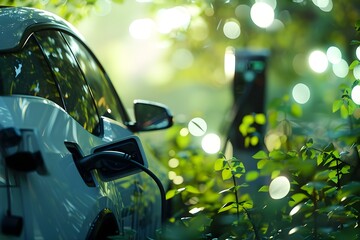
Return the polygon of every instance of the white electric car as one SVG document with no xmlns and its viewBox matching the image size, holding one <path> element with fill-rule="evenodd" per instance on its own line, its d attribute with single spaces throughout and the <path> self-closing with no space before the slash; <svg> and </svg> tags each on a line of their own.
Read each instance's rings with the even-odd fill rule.
<svg viewBox="0 0 360 240">
<path fill-rule="evenodd" d="M 172 126 L 172 116 L 164 105 L 139 100 L 134 102 L 134 120 L 130 119 L 103 68 L 77 31 L 67 22 L 48 12 L 31 8 L 9 7 L 0 7 L 0 224 L 0 239 L 105 239 L 114 235 L 116 239 L 143 239 L 154 238 L 155 234 L 165 216 L 164 188 L 167 177 L 165 169 L 156 159 L 145 153 L 136 132 L 164 129 Z"/>
</svg>

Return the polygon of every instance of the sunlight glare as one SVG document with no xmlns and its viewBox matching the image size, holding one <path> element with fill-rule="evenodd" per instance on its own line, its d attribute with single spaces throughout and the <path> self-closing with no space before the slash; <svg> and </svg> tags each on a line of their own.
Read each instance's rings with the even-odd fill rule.
<svg viewBox="0 0 360 240">
<path fill-rule="evenodd" d="M 130 24 L 129 28 L 129 32 L 130 34 L 134 39 L 143 40 L 149 39 L 153 33 L 153 31 L 155 28 L 155 24 L 153 21 L 153 20 L 146 18 L 142 19 L 139 19 L 135 20 Z"/>
<path fill-rule="evenodd" d="M 272 180 L 269 186 L 269 193 L 272 199 L 281 199 L 283 198 L 289 193 L 290 189 L 290 183 L 288 179 L 284 176 L 279 176 Z"/>
<path fill-rule="evenodd" d="M 281 145 L 281 140 L 279 135 L 275 133 L 271 133 L 265 137 L 265 145 L 269 152 L 273 151 L 274 150 L 280 149 Z"/>
<path fill-rule="evenodd" d="M 358 85 L 354 87 L 351 92 L 351 97 L 355 104 L 356 103 L 358 105 L 360 105 L 360 85 Z"/>
<path fill-rule="evenodd" d="M 360 47 L 359 45 L 356 49 L 356 55 L 359 61 L 360 59 Z"/>
<path fill-rule="evenodd" d="M 345 60 L 341 59 L 339 63 L 333 64 L 332 69 L 334 73 L 337 77 L 344 78 L 348 75 L 349 70 L 349 66 L 347 62 Z"/>
<path fill-rule="evenodd" d="M 185 127 L 180 130 L 180 135 L 183 137 L 187 136 L 189 133 L 189 132 L 188 128 L 185 128 Z"/>
<path fill-rule="evenodd" d="M 328 66 L 328 62 L 327 57 L 325 53 L 319 50 L 316 50 L 310 53 L 309 57 L 308 61 L 311 69 L 317 73 L 324 73 Z"/>
<path fill-rule="evenodd" d="M 357 65 L 353 70 L 353 74 L 355 78 L 355 79 L 360 80 L 360 65 Z"/>
<path fill-rule="evenodd" d="M 158 30 L 161 33 L 165 34 L 169 33 L 174 30 L 181 29 L 187 29 L 190 23 L 191 19 L 191 15 L 187 8 L 180 6 L 178 6 L 173 8 L 167 9 L 161 9 L 161 10 L 157 12 L 157 16 Z"/>
<path fill-rule="evenodd" d="M 329 47 L 326 53 L 328 60 L 330 63 L 335 64 L 339 63 L 342 59 L 342 54 L 339 48 L 335 47 L 336 46 L 333 46 Z"/>
<path fill-rule="evenodd" d="M 212 133 L 205 135 L 202 140 L 202 147 L 205 152 L 210 154 L 214 154 L 219 152 L 221 145 L 221 141 L 219 136 L 213 133 Z"/>
<path fill-rule="evenodd" d="M 308 86 L 302 83 L 299 83 L 295 85 L 292 91 L 292 95 L 295 101 L 300 104 L 304 104 L 307 103 L 310 98 L 310 90 Z"/>
<path fill-rule="evenodd" d="M 252 21 L 258 26 L 261 28 L 266 28 L 270 26 L 273 23 L 275 15 L 274 13 L 274 9 L 268 4 L 263 2 L 256 2 L 251 8 L 250 14 L 251 16 Z"/>
<path fill-rule="evenodd" d="M 168 162 L 169 167 L 172 168 L 177 168 L 179 166 L 180 162 L 177 158 L 171 158 Z"/>
<path fill-rule="evenodd" d="M 227 47 L 225 52 L 224 63 L 224 70 L 227 81 L 232 81 L 234 77 L 235 73 L 235 66 L 236 60 L 235 55 L 235 51 L 233 47 Z"/>
<path fill-rule="evenodd" d="M 175 185 L 179 185 L 183 183 L 184 182 L 184 178 L 181 176 L 178 175 L 174 177 L 173 182 Z"/>
<path fill-rule="evenodd" d="M 329 12 L 331 11 L 333 7 L 333 3 L 332 0 L 312 0 L 314 4 L 318 7 L 323 11 L 325 12 Z"/>
<path fill-rule="evenodd" d="M 194 208 L 192 208 L 189 212 L 189 213 L 194 215 L 195 214 L 199 212 L 204 210 L 204 207 L 199 207 L 201 208 L 196 207 Z"/>
<path fill-rule="evenodd" d="M 207 124 L 205 120 L 199 117 L 198 117 L 191 119 L 188 124 L 188 129 L 191 135 L 196 136 L 202 136 L 206 133 L 207 129 Z"/>
<path fill-rule="evenodd" d="M 223 27 L 223 31 L 225 36 L 230 39 L 235 39 L 239 37 L 241 33 L 240 25 L 237 20 L 232 19 L 227 21 L 226 22 Z"/>
<path fill-rule="evenodd" d="M 170 171 L 169 170 L 168 175 L 169 180 L 173 180 L 177 175 L 174 171 Z"/>
</svg>

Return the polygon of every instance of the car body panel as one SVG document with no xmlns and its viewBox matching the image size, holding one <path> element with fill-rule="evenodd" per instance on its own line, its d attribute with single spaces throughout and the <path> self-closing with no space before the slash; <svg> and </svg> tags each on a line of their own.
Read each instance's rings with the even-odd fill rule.
<svg viewBox="0 0 360 240">
<path fill-rule="evenodd" d="M 73 33 L 83 39 L 82 35 L 70 24 L 66 21 L 56 15 L 46 11 L 39 10 L 32 8 L 8 8 L 0 7 L 0 17 L 2 21 L 0 25 L 0 51 L 8 51 L 13 50 L 19 48 L 26 39 L 31 31 L 34 31 L 30 28 L 36 28 L 38 29 L 52 27 L 52 28 L 56 27 L 65 29 Z"/>
</svg>

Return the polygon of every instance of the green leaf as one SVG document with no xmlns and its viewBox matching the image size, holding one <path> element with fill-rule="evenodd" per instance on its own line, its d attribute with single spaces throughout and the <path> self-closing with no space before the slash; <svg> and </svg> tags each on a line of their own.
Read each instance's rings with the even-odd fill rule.
<svg viewBox="0 0 360 240">
<path fill-rule="evenodd" d="M 350 173 L 350 171 L 351 167 L 349 165 L 345 165 L 341 170 L 341 173 L 345 174 Z"/>
<path fill-rule="evenodd" d="M 285 159 L 286 155 L 285 153 L 279 150 L 275 150 L 269 153 L 269 157 L 275 160 L 281 160 Z"/>
<path fill-rule="evenodd" d="M 352 70 L 358 65 L 359 65 L 360 61 L 359 60 L 355 60 L 350 64 L 349 69 Z"/>
<path fill-rule="evenodd" d="M 279 176 L 281 172 L 280 170 L 276 170 L 272 171 L 271 175 L 271 179 L 273 179 Z"/>
<path fill-rule="evenodd" d="M 347 107 L 343 104 L 342 106 L 341 104 L 340 110 L 340 114 L 343 119 L 346 119 L 349 115 L 349 113 Z"/>
<path fill-rule="evenodd" d="M 266 152 L 262 150 L 259 151 L 252 156 L 254 159 L 267 159 L 268 157 L 268 156 Z"/>
<path fill-rule="evenodd" d="M 236 203 L 234 202 L 229 202 L 225 204 L 218 210 L 218 213 L 224 212 L 236 207 Z"/>
<path fill-rule="evenodd" d="M 343 100 L 342 99 L 338 99 L 339 100 L 335 100 L 333 103 L 332 107 L 332 111 L 333 113 L 338 111 L 342 105 L 343 104 Z"/>
<path fill-rule="evenodd" d="M 177 191 L 176 189 L 173 189 L 169 190 L 166 194 L 166 198 L 167 200 L 172 198 L 176 195 Z"/>
<path fill-rule="evenodd" d="M 317 157 L 317 164 L 318 166 L 321 165 L 322 161 L 323 163 L 324 158 L 323 154 L 319 154 Z"/>
<path fill-rule="evenodd" d="M 263 169 L 263 168 L 268 162 L 268 160 L 267 159 L 263 159 L 261 160 L 257 163 L 257 167 L 259 170 Z"/>
<path fill-rule="evenodd" d="M 256 136 L 252 136 L 250 139 L 250 143 L 252 146 L 256 146 L 259 142 L 259 138 Z"/>
<path fill-rule="evenodd" d="M 261 114 L 256 114 L 255 117 L 255 122 L 260 125 L 264 125 L 266 123 L 266 119 L 265 114 L 259 113 Z"/>
<path fill-rule="evenodd" d="M 312 194 L 314 190 L 318 190 L 317 191 L 321 190 L 325 187 L 327 186 L 325 182 L 315 181 L 311 181 L 313 182 L 309 182 L 305 185 L 301 187 L 301 189 L 306 191 L 308 194 Z"/>
<path fill-rule="evenodd" d="M 222 170 L 225 164 L 224 163 L 225 160 L 223 158 L 219 158 L 221 159 L 218 159 L 215 161 L 214 168 L 215 171 L 219 171 Z"/>
<path fill-rule="evenodd" d="M 187 188 L 181 188 L 179 189 L 173 189 L 169 190 L 166 194 L 166 199 L 170 199 L 172 198 L 176 195 L 180 193 L 186 189 Z"/>
<path fill-rule="evenodd" d="M 308 197 L 306 194 L 302 193 L 297 193 L 291 196 L 292 201 L 289 201 L 289 205 L 292 207 L 309 198 Z"/>
<path fill-rule="evenodd" d="M 200 192 L 196 187 L 189 185 L 185 187 L 187 192 L 188 192 L 196 194 L 200 194 Z"/>
<path fill-rule="evenodd" d="M 306 142 L 306 146 L 309 147 L 313 146 L 313 139 L 311 138 L 307 140 L 309 141 Z"/>
<path fill-rule="evenodd" d="M 302 115 L 302 109 L 300 105 L 299 104 L 295 104 L 295 103 L 291 105 L 291 112 L 293 116 L 297 117 L 301 117 Z"/>
<path fill-rule="evenodd" d="M 232 176 L 232 174 L 231 170 L 227 169 L 223 169 L 222 172 L 222 178 L 223 180 L 227 180 L 231 178 Z"/>
<path fill-rule="evenodd" d="M 343 197 L 349 197 L 351 195 L 356 195 L 360 194 L 360 182 L 358 181 L 353 181 L 345 185 L 341 188 L 341 194 L 339 195 L 340 199 Z"/>
<path fill-rule="evenodd" d="M 323 150 L 324 152 L 328 152 L 327 153 L 335 150 L 335 147 L 333 143 L 329 143 L 328 146 L 327 144 Z"/>
<path fill-rule="evenodd" d="M 254 119 L 255 120 L 253 115 L 246 115 L 245 117 L 244 115 L 242 122 L 245 124 L 250 125 L 254 123 Z"/>
<path fill-rule="evenodd" d="M 261 192 L 269 192 L 269 186 L 267 185 L 262 186 L 258 191 Z"/>
<path fill-rule="evenodd" d="M 245 176 L 245 180 L 249 182 L 254 181 L 259 177 L 259 172 L 254 170 L 252 171 L 248 171 Z"/>
</svg>

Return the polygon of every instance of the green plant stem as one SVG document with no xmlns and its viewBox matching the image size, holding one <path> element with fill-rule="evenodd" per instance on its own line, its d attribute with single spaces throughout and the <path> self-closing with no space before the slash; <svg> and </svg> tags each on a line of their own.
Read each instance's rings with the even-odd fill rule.
<svg viewBox="0 0 360 240">
<path fill-rule="evenodd" d="M 339 164 L 339 160 L 338 158 L 334 158 L 336 159 L 336 163 L 337 177 L 337 190 L 340 190 L 341 189 L 340 178 L 340 173 Z"/>
<path fill-rule="evenodd" d="M 240 220 L 240 211 L 239 206 L 240 206 L 239 202 L 237 186 L 238 186 L 237 184 L 235 175 L 233 174 L 231 164 L 230 166 L 229 161 L 227 161 L 227 163 L 230 169 L 232 174 L 232 178 L 234 187 L 234 191 L 236 204 L 236 208 L 238 224 L 239 224 Z M 256 240 L 260 240 L 261 239 L 259 235 L 256 227 L 250 215 L 250 214 L 245 207 L 242 206 L 243 210 L 245 211 L 246 215 L 250 222 L 253 228 L 254 234 L 255 234 L 255 238 Z"/>
<path fill-rule="evenodd" d="M 253 222 L 251 217 L 250 214 L 245 207 L 242 207 L 246 214 L 246 215 L 248 218 L 253 228 L 254 234 L 255 234 L 255 238 L 256 240 L 260 240 L 261 239 L 258 232 L 254 222 Z"/>
<path fill-rule="evenodd" d="M 316 240 L 318 239 L 317 226 L 317 220 L 318 222 L 317 213 L 317 207 L 318 209 L 317 202 L 317 195 L 315 189 L 313 190 L 313 194 L 314 210 L 313 216 L 314 218 L 314 239 Z"/>
<path fill-rule="evenodd" d="M 227 159 L 227 163 L 231 171 L 233 184 L 234 186 L 234 192 L 236 204 L 236 209 L 238 224 L 240 220 L 239 200 L 238 195 L 238 194 L 236 178 L 232 171 L 232 168 L 228 160 Z"/>
</svg>

